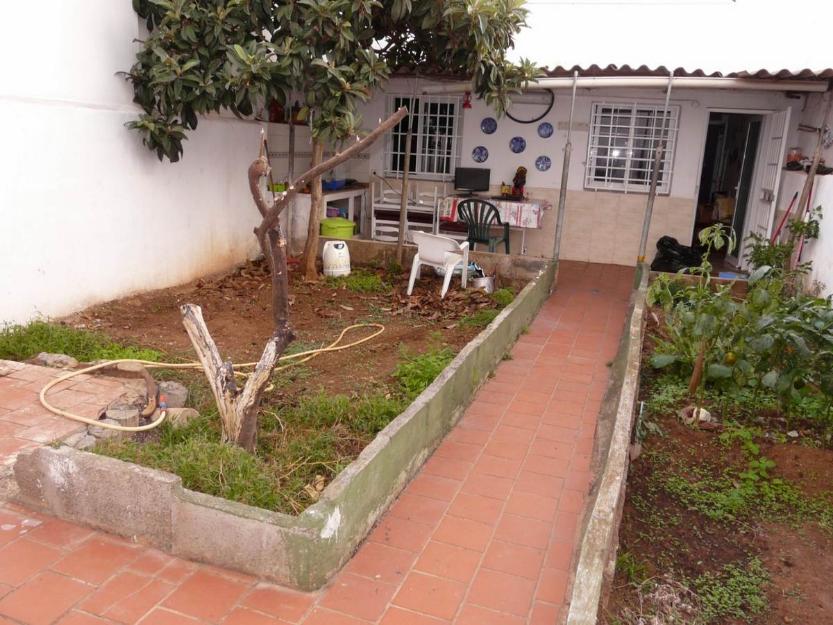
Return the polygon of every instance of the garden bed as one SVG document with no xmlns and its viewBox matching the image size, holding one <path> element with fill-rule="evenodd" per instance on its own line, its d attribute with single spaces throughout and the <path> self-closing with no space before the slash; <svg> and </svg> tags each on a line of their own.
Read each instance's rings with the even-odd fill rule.
<svg viewBox="0 0 833 625">
<path fill-rule="evenodd" d="M 656 353 L 671 354 L 665 314 L 659 308 L 648 311 L 640 396 L 645 406 L 634 428 L 635 446 L 632 450 L 615 573 L 607 602 L 600 612 L 600 622 L 611 625 L 692 623 L 696 625 L 833 623 L 833 592 L 829 586 L 833 569 L 833 429 L 829 401 L 796 378 L 785 394 L 772 379 L 764 385 L 750 384 L 758 364 L 754 341 L 761 335 L 776 334 L 775 342 L 761 354 L 782 365 L 779 375 L 794 375 L 777 351 L 784 348 L 768 318 L 750 339 L 720 346 L 718 364 L 694 401 L 688 391 L 690 370 L 681 356 L 678 368 L 656 369 L 648 364 Z M 682 411 L 695 402 L 709 411 L 710 418 L 688 423 L 690 412 Z M 735 364 L 747 359 L 751 366 L 736 374 Z M 720 340 L 727 339 L 731 332 L 724 328 Z M 797 350 L 783 352 L 791 359 Z M 766 314 L 777 316 L 776 308 Z"/>
<path fill-rule="evenodd" d="M 177 472 L 179 476 L 64 447 L 40 449 L 19 460 L 15 470 L 23 500 L 64 517 L 151 542 L 175 554 L 244 570 L 305 589 L 319 587 L 344 562 L 375 521 L 449 429 L 482 380 L 506 352 L 549 293 L 555 267 L 540 262 L 538 274 L 501 313 L 509 298 L 505 291 L 496 297 L 451 292 L 441 304 L 437 280 L 424 279 L 411 299 L 404 297 L 404 277 L 378 266 L 357 274 L 360 283 L 390 285 L 353 292 L 350 281 L 305 284 L 293 279 L 292 321 L 304 343 L 331 341 L 343 326 L 364 321 L 386 324 L 386 333 L 354 350 L 323 355 L 300 368 L 281 371 L 263 409 L 258 456 L 244 456 L 219 444 L 219 436 L 209 412 L 183 430 L 164 429 L 139 442 L 108 443 L 97 450 L 111 456 Z M 230 276 L 97 307 L 64 321 L 105 332 L 113 338 L 156 348 L 189 359 L 186 342 L 159 326 L 179 324 L 177 306 L 187 300 L 204 306 L 207 322 L 221 349 L 239 361 L 254 355 L 268 334 L 268 290 L 266 273 L 251 265 Z M 197 377 L 191 379 L 193 402 L 209 403 Z M 264 334 L 253 339 L 240 329 L 241 323 L 263 324 Z M 288 489 L 263 499 L 275 477 Z M 236 306 L 239 316 L 222 316 L 229 306 Z M 236 334 L 247 341 L 229 340 Z M 212 491 L 219 484 L 227 490 Z"/>
</svg>

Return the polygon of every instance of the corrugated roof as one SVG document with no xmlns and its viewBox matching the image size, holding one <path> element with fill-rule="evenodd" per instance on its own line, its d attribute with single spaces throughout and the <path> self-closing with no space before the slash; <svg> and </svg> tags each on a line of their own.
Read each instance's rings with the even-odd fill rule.
<svg viewBox="0 0 833 625">
<path fill-rule="evenodd" d="M 833 79 L 833 68 L 821 70 L 804 69 L 797 71 L 786 69 L 774 71 L 766 69 L 762 69 L 751 71 L 721 72 L 717 71 L 707 72 L 702 69 L 689 70 L 679 67 L 674 69 L 674 75 L 678 77 L 717 77 L 763 79 L 798 80 L 816 80 Z M 546 70 L 546 74 L 550 77 L 572 77 L 574 71 L 578 71 L 580 76 L 590 77 L 651 76 L 668 76 L 672 70 L 665 66 L 650 67 L 643 65 L 632 67 L 626 64 L 621 65 L 611 64 L 603 66 L 592 64 L 584 67 L 577 65 L 571 67 L 557 66 Z"/>
</svg>

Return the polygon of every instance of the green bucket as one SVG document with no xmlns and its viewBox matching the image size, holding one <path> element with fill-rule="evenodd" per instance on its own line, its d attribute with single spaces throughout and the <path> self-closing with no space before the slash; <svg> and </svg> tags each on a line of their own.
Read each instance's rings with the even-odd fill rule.
<svg viewBox="0 0 833 625">
<path fill-rule="evenodd" d="M 353 236 L 355 225 L 353 221 L 342 217 L 333 217 L 321 220 L 320 232 L 322 236 L 341 239 L 351 239 Z"/>
</svg>

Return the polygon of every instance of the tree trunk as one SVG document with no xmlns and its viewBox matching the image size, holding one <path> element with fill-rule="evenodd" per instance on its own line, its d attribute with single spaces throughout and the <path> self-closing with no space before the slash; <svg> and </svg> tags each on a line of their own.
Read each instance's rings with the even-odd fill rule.
<svg viewBox="0 0 833 625">
<path fill-rule="evenodd" d="M 694 397 L 700 385 L 703 376 L 707 346 L 705 340 L 700 343 L 699 350 L 695 359 L 694 366 L 688 389 L 689 396 Z"/>
<path fill-rule="evenodd" d="M 404 245 L 406 237 L 407 225 L 407 210 L 409 191 L 409 181 L 410 163 L 412 148 L 412 133 L 410 121 L 409 120 L 405 143 L 405 157 L 403 165 L 403 174 L 401 190 L 398 238 L 396 254 L 396 262 L 401 266 L 403 262 L 404 252 Z"/>
<path fill-rule="evenodd" d="M 316 164 L 289 185 L 289 189 L 271 204 L 264 198 L 259 185 L 262 177 L 268 177 L 270 170 L 267 159 L 263 155 L 250 165 L 248 172 L 250 191 L 263 220 L 254 231 L 270 270 L 272 289 L 272 310 L 275 330 L 265 347 L 258 363 L 241 390 L 237 387 L 232 362 L 223 361 L 205 323 L 199 306 L 186 304 L 181 307 L 184 325 L 205 372 L 221 417 L 223 441 L 238 445 L 250 452 L 255 450 L 257 439 L 258 410 L 261 396 L 282 353 L 294 338 L 289 322 L 289 292 L 286 253 L 286 240 L 280 225 L 280 215 L 307 180 L 313 179 L 362 151 L 400 121 L 407 113 L 407 109 L 401 108 L 367 136 L 325 162 Z M 319 213 L 313 210 L 317 222 Z M 315 247 L 317 251 L 317 226 Z M 323 146 L 318 159 L 323 155 Z"/>
<path fill-rule="evenodd" d="M 310 185 L 310 209 L 307 239 L 305 244 L 304 253 L 305 279 L 310 280 L 316 280 L 318 276 L 316 265 L 319 238 L 320 220 L 323 196 L 321 175 L 319 174 L 312 179 Z M 318 166 L 322 162 L 324 148 L 323 143 L 319 140 L 313 140 L 312 167 Z"/>
</svg>

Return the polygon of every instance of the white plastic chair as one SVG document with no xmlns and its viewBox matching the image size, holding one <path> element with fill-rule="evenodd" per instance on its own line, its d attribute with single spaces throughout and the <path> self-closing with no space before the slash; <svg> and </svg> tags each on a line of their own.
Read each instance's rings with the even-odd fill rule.
<svg viewBox="0 0 833 625">
<path fill-rule="evenodd" d="M 465 289 L 467 284 L 468 258 L 469 246 L 468 242 L 458 243 L 451 238 L 419 231 L 413 231 L 412 236 L 418 248 L 413 260 L 407 293 L 410 297 L 415 282 L 419 277 L 422 265 L 443 269 L 445 273 L 441 294 L 441 299 L 445 296 L 450 284 L 456 266 L 462 263 L 461 287 Z"/>
</svg>

